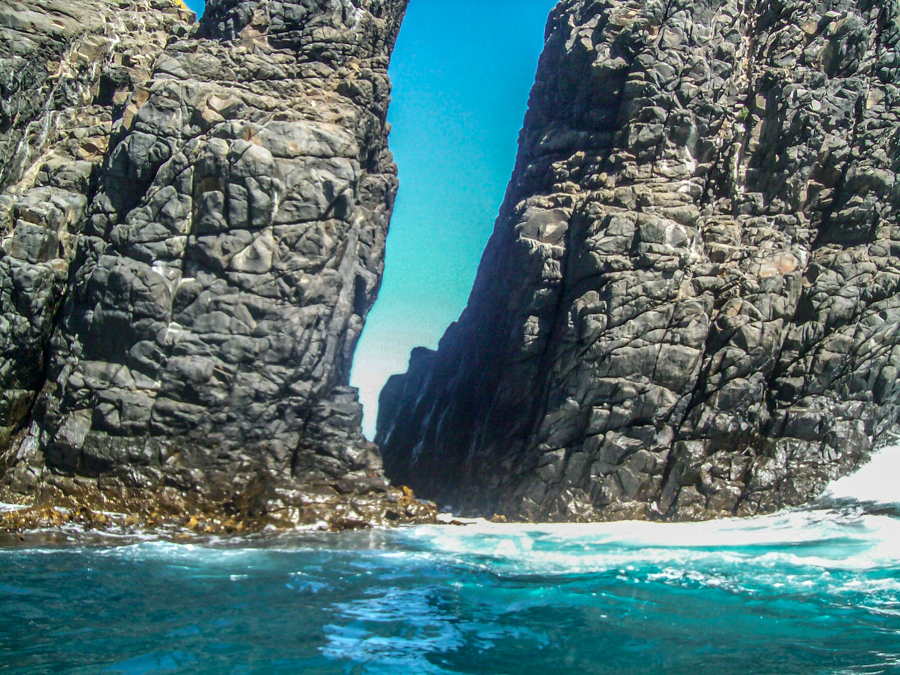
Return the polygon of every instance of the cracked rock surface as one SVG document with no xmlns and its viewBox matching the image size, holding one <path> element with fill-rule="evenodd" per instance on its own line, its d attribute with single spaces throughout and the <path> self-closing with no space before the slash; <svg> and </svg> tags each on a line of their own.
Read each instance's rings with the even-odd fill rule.
<svg viewBox="0 0 900 675">
<path fill-rule="evenodd" d="M 830 480 L 856 468 L 896 427 L 900 389 L 900 230 L 897 217 L 900 182 L 900 1 L 887 0 L 563 0 L 552 13 L 513 176 L 465 313 L 445 334 L 437 352 L 415 350 L 407 375 L 393 377 L 382 392 L 377 437 L 389 477 L 467 513 L 555 521 L 649 518 L 684 520 L 765 513 L 814 499 Z"/>
<path fill-rule="evenodd" d="M 385 239 L 399 181 L 387 144 L 388 62 L 408 0 L 211 0 L 199 26 L 177 0 L 17 0 L 0 6 L 0 226 L 3 236 L 0 258 L 0 481 L 6 494 L 96 500 L 110 495 L 123 504 L 145 499 L 177 506 L 188 502 L 246 517 L 266 517 L 296 524 L 338 520 L 345 524 L 411 519 L 428 511 L 384 482 L 378 450 L 361 435 L 362 408 L 348 383 L 353 352 L 382 280 Z"/>
</svg>

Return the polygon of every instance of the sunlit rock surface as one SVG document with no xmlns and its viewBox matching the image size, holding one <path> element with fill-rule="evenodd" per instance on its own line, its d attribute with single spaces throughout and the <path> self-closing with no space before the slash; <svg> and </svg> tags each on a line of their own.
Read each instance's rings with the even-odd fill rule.
<svg viewBox="0 0 900 675">
<path fill-rule="evenodd" d="M 865 459 L 897 421 L 900 354 L 900 232 L 897 216 L 900 151 L 900 4 L 895 0 L 667 0 L 563 0 L 551 14 L 544 51 L 520 141 L 518 163 L 466 309 L 435 352 L 414 351 L 408 374 L 391 379 L 382 393 L 377 437 L 389 477 L 465 512 L 539 520 L 592 520 L 631 517 L 682 520 L 763 513 L 807 501 Z"/>
<path fill-rule="evenodd" d="M 65 497 L 160 503 L 175 514 L 202 505 L 241 516 L 305 523 L 336 519 L 349 524 L 415 518 L 418 507 L 386 487 L 377 448 L 363 438 L 357 391 L 348 386 L 353 351 L 380 286 L 387 229 L 399 181 L 387 146 L 388 64 L 407 0 L 281 1 L 211 0 L 200 24 L 175 0 L 86 1 L 24 0 L 0 6 L 2 106 L 0 120 L 0 225 L 3 235 L 0 263 L 0 427 L 0 471 L 6 492 L 59 501 Z"/>
</svg>

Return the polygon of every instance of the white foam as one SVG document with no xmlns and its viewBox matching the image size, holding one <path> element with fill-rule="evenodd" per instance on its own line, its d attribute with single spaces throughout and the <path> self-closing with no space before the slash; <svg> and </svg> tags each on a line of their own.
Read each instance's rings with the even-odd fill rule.
<svg viewBox="0 0 900 675">
<path fill-rule="evenodd" d="M 584 524 L 498 524 L 482 520 L 468 521 L 466 527 L 420 527 L 406 532 L 439 556 L 448 556 L 461 563 L 510 574 L 574 574 L 616 572 L 627 574 L 629 567 L 656 568 L 654 579 L 677 577 L 679 581 L 705 579 L 704 583 L 721 585 L 729 574 L 736 577 L 747 571 L 756 581 L 775 587 L 800 587 L 826 582 L 830 572 L 859 572 L 900 568 L 900 519 L 851 508 L 836 509 L 820 508 L 790 510 L 774 515 L 745 519 L 729 519 L 696 523 L 623 522 Z M 834 500 L 888 504 L 900 504 L 900 445 L 884 449 L 857 473 L 832 483 L 824 497 Z M 687 573 L 696 571 L 700 576 L 695 578 Z"/>
<path fill-rule="evenodd" d="M 900 445 L 893 445 L 881 450 L 865 465 L 856 472 L 831 484 L 825 494 L 824 498 L 839 499 L 850 499 L 862 502 L 871 502 L 889 505 L 900 504 Z"/>
<path fill-rule="evenodd" d="M 893 579 L 875 580 L 866 576 L 900 568 L 900 520 L 889 516 L 867 514 L 851 509 L 839 510 L 795 510 L 764 517 L 678 524 L 639 522 L 546 525 L 477 523 L 464 527 L 421 527 L 406 532 L 440 559 L 500 575 L 538 575 L 609 574 L 627 583 L 656 583 L 717 588 L 745 594 L 764 592 L 829 593 L 833 595 L 875 592 L 880 597 L 888 597 L 883 612 L 900 610 L 900 582 Z"/>
</svg>

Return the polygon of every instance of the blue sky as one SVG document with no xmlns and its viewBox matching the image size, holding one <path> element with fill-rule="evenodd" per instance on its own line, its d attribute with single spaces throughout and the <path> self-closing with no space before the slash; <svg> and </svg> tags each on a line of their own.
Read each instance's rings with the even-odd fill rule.
<svg viewBox="0 0 900 675">
<path fill-rule="evenodd" d="M 545 21 L 556 0 L 411 0 L 389 71 L 395 86 L 389 118 L 393 129 L 390 142 L 400 173 L 401 186 L 387 244 L 386 270 L 381 294 L 370 315 L 356 355 L 351 383 L 359 388 L 366 413 L 364 431 L 373 437 L 379 391 L 390 374 L 405 372 L 410 351 L 417 346 L 435 347 L 446 329 L 465 307 L 484 245 L 489 237 L 514 164 L 518 138 L 542 45 Z M 203 2 L 186 0 L 196 12 Z"/>
</svg>

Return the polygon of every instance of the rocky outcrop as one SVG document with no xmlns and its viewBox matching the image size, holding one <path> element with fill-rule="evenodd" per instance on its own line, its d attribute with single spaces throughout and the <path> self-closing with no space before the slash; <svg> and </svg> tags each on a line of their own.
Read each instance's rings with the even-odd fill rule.
<svg viewBox="0 0 900 675">
<path fill-rule="evenodd" d="M 64 296 L 70 264 L 76 253 L 77 241 L 112 133 L 114 119 L 125 105 L 138 83 L 150 79 L 152 65 L 163 49 L 170 34 L 185 32 L 193 16 L 172 2 L 152 4 L 148 2 L 124 3 L 120 9 L 104 2 L 71 3 L 63 2 L 32 3 L 14 2 L 0 8 L 0 200 L 0 225 L 3 235 L 0 263 L 0 391 L 0 450 L 8 448 L 12 436 L 26 423 L 36 395 L 44 383 L 49 340 Z"/>
<path fill-rule="evenodd" d="M 765 513 L 812 499 L 834 478 L 861 464 L 897 423 L 900 357 L 900 235 L 897 218 L 900 153 L 900 6 L 897 0 L 563 0 L 552 13 L 514 175 L 465 312 L 446 333 L 437 352 L 414 351 L 408 374 L 391 379 L 382 394 L 377 433 L 388 475 L 465 512 L 538 520 L 595 520 L 632 517 L 680 520 Z"/>
<path fill-rule="evenodd" d="M 160 502 L 176 513 L 186 504 L 297 523 L 401 520 L 428 513 L 402 494 L 387 489 L 378 452 L 360 433 L 362 409 L 348 382 L 354 348 L 381 283 L 386 235 L 398 183 L 387 144 L 388 62 L 408 0 L 211 0 L 200 24 L 176 0 L 91 0 L 70 4 L 54 0 L 21 0 L 1 7 L 3 105 L 0 126 L 0 183 L 5 235 L 0 263 L 0 300 L 3 304 L 0 419 L 6 492 Z"/>
</svg>

